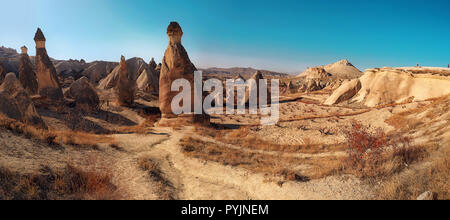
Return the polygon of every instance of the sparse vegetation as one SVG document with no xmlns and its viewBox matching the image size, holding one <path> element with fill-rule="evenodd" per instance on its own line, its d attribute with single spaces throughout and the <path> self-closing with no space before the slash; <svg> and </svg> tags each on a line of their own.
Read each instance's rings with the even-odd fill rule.
<svg viewBox="0 0 450 220">
<path fill-rule="evenodd" d="M 265 174 L 268 180 L 276 178 L 276 179 L 281 178 L 281 181 L 308 181 L 309 177 L 304 176 L 300 172 L 296 172 L 293 167 L 305 161 L 294 157 L 283 157 L 281 153 L 275 154 L 266 154 L 253 152 L 221 146 L 215 143 L 207 142 L 190 137 L 185 137 L 181 142 L 183 153 L 187 156 L 204 160 L 212 161 L 231 166 L 244 168 L 256 172 Z"/>
<path fill-rule="evenodd" d="M 273 143 L 273 142 L 263 140 L 256 135 L 251 132 L 251 127 L 243 127 L 236 129 L 217 129 L 212 127 L 198 126 L 194 129 L 198 134 L 213 138 L 214 138 L 218 141 L 225 143 L 242 147 L 246 149 L 268 151 L 280 152 L 293 153 L 308 153 L 312 154 L 333 151 L 339 151 L 345 149 L 343 144 L 314 144 L 308 143 L 301 145 L 294 145 Z"/>
<path fill-rule="evenodd" d="M 344 173 L 349 173 L 364 178 L 376 178 L 381 179 L 389 177 L 401 171 L 413 163 L 419 161 L 427 154 L 426 150 L 421 146 L 411 146 L 409 139 L 404 137 L 389 137 L 381 130 L 372 131 L 367 127 L 356 121 L 354 121 L 352 127 L 344 131 L 347 140 L 348 148 L 348 157 L 343 160 L 343 165 L 341 168 Z"/>
<path fill-rule="evenodd" d="M 9 170 L 3 167 L 0 168 L 0 199 L 5 200 L 66 200 L 71 199 L 80 200 L 91 200 L 89 199 L 102 200 L 116 199 L 120 198 L 120 194 L 116 191 L 116 187 L 111 182 L 111 173 L 107 171 L 85 170 L 68 164 L 62 171 L 56 171 L 47 166 L 43 166 L 40 172 L 32 174 L 20 174 Z"/>
<path fill-rule="evenodd" d="M 173 187 L 172 183 L 165 177 L 164 176 L 158 163 L 153 160 L 149 158 L 139 158 L 138 160 L 138 164 L 139 168 L 147 172 L 149 176 L 157 185 L 159 195 L 161 200 L 174 200 L 175 198 Z"/>
<path fill-rule="evenodd" d="M 401 200 L 414 200 L 421 194 L 427 191 L 433 192 L 436 196 L 436 199 L 442 200 L 446 200 L 450 199 L 450 189 L 449 185 L 450 179 L 450 149 L 445 147 L 444 152 L 438 152 L 441 154 L 437 159 L 429 161 L 430 164 L 422 168 L 418 168 L 393 177 L 384 182 L 378 190 L 377 195 L 378 199 Z"/>
<path fill-rule="evenodd" d="M 25 137 L 33 139 L 44 142 L 50 145 L 60 145 L 64 144 L 78 146 L 98 148 L 98 144 L 105 143 L 107 144 L 114 143 L 114 139 L 108 136 L 92 134 L 83 132 L 67 131 L 56 131 L 40 129 L 30 125 L 25 124 L 0 114 L 0 127 L 7 129 L 18 134 L 24 135 Z"/>
</svg>

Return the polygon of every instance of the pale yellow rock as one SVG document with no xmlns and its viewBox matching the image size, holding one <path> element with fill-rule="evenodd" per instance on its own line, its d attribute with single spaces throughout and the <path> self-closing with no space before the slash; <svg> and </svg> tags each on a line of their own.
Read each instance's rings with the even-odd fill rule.
<svg viewBox="0 0 450 220">
<path fill-rule="evenodd" d="M 350 99 L 358 93 L 361 88 L 361 83 L 359 79 L 355 79 L 345 83 L 332 93 L 332 95 L 323 103 L 326 105 L 330 105 L 337 104 L 339 103 Z"/>
<path fill-rule="evenodd" d="M 360 79 L 362 88 L 353 100 L 358 102 L 362 102 L 365 106 L 372 107 L 383 104 L 400 103 L 407 100 L 420 101 L 432 98 L 440 97 L 450 93 L 450 77 L 439 77 L 422 75 L 417 76 L 408 71 L 390 68 L 383 68 L 381 69 L 368 69 Z"/>
</svg>

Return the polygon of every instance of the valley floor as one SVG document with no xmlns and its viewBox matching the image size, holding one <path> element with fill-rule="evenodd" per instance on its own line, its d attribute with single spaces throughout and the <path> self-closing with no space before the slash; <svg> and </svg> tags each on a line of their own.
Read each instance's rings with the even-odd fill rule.
<svg viewBox="0 0 450 220">
<path fill-rule="evenodd" d="M 422 112 L 422 124 L 407 124 L 408 128 L 403 132 L 388 120 L 397 115 L 408 117 L 404 112 L 415 112 L 434 101 L 410 103 L 374 108 L 367 108 L 352 106 L 338 106 L 330 107 L 317 104 L 326 96 L 316 95 L 303 95 L 280 104 L 281 122 L 274 126 L 256 126 L 258 119 L 250 115 L 214 116 L 212 121 L 217 127 L 188 126 L 177 128 L 154 127 L 152 123 L 145 123 L 149 118 L 144 111 L 156 103 L 141 102 L 139 110 L 104 105 L 102 115 L 84 116 L 84 120 L 91 122 L 93 126 L 86 126 L 105 133 L 100 135 L 109 139 L 104 143 L 100 143 L 89 146 L 75 145 L 65 143 L 54 145 L 30 138 L 9 129 L 0 128 L 0 167 L 21 175 L 35 175 L 42 172 L 42 167 L 49 167 L 55 170 L 61 170 L 69 164 L 74 167 L 108 173 L 111 177 L 109 181 L 114 185 L 115 199 L 180 199 L 187 200 L 196 199 L 205 200 L 209 199 L 270 200 L 365 199 L 383 198 L 379 194 L 384 183 L 392 183 L 393 179 L 424 169 L 437 158 L 448 158 L 449 127 L 448 97 L 445 102 L 429 107 L 439 112 L 439 119 Z M 356 120 L 371 130 L 381 129 L 387 133 L 397 132 L 411 137 L 414 145 L 426 143 L 432 144 L 435 153 L 429 159 L 406 165 L 402 170 L 389 177 L 376 179 L 363 178 L 351 172 L 343 172 L 340 163 L 347 155 L 346 140 L 342 130 L 347 126 L 351 126 Z M 39 110 L 42 116 L 52 129 L 70 130 L 70 123 L 44 110 Z M 415 192 L 407 195 L 411 199 L 420 192 Z M 444 197 L 448 195 L 448 183 L 444 183 L 447 187 Z M 449 170 L 448 161 L 444 169 Z M 448 173 L 443 178 L 448 181 Z M 92 199 L 99 199 L 93 195 Z"/>
</svg>

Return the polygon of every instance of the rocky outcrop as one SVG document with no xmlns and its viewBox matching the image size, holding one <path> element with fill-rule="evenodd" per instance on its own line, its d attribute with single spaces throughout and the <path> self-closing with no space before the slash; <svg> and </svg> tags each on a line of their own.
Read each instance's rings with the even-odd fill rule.
<svg viewBox="0 0 450 220">
<path fill-rule="evenodd" d="M 298 91 L 298 92 L 309 93 L 307 92 L 312 92 L 324 89 L 325 88 L 330 84 L 330 82 L 329 80 L 317 79 L 306 79 L 299 82 Z"/>
<path fill-rule="evenodd" d="M 446 95 L 450 93 L 450 77 L 438 76 L 427 74 L 414 75 L 410 72 L 405 70 L 389 68 L 384 68 L 380 69 L 368 69 L 360 79 L 362 88 L 353 100 L 359 102 L 360 102 L 369 107 L 386 104 L 399 103 L 410 100 L 419 101 Z"/>
<path fill-rule="evenodd" d="M 66 77 L 71 76 L 77 79 L 81 77 L 81 74 L 88 65 L 84 62 L 70 59 L 71 60 L 65 61 L 59 61 L 55 62 L 55 68 L 58 76 Z"/>
<path fill-rule="evenodd" d="M 5 77 L 6 73 L 13 72 L 17 74 L 18 72 L 19 66 L 20 54 L 14 49 L 1 46 L 0 47 L 0 64 L 4 70 L 4 73 L 3 78 Z"/>
<path fill-rule="evenodd" d="M 337 104 L 341 102 L 349 100 L 357 94 L 361 88 L 361 83 L 358 79 L 354 79 L 350 81 L 341 85 L 338 89 L 334 91 L 330 97 L 323 103 L 326 105 L 330 105 Z"/>
<path fill-rule="evenodd" d="M 91 63 L 90 62 L 88 67 L 82 72 L 82 75 L 87 77 L 92 84 L 97 84 L 103 79 L 109 75 L 118 65 L 119 64 L 115 62 L 95 61 Z"/>
<path fill-rule="evenodd" d="M 159 90 L 159 77 L 156 71 L 152 68 L 147 68 L 142 72 L 137 80 L 137 87 L 139 90 L 147 93 L 158 94 Z"/>
<path fill-rule="evenodd" d="M 177 22 L 171 22 L 167 29 L 167 33 L 169 37 L 169 44 L 167 49 L 166 49 L 162 63 L 160 78 L 159 105 L 163 118 L 176 118 L 177 116 L 173 114 L 171 106 L 172 99 L 179 93 L 177 92 L 171 92 L 171 86 L 174 81 L 178 79 L 185 79 L 189 81 L 193 85 L 194 76 L 194 72 L 196 68 L 191 62 L 185 49 L 181 44 L 181 40 L 183 33 L 181 28 Z"/>
<path fill-rule="evenodd" d="M 143 72 L 149 68 L 145 61 L 141 58 L 140 58 L 135 57 L 130 59 L 126 60 L 127 71 L 129 75 L 130 79 L 136 81 Z M 116 86 L 118 82 L 121 71 L 121 69 L 120 65 L 117 65 L 107 77 L 101 80 L 100 81 L 98 87 L 100 89 L 110 89 L 116 87 Z"/>
<path fill-rule="evenodd" d="M 309 68 L 301 75 L 307 78 L 305 79 L 325 79 L 331 76 L 331 74 L 326 71 L 323 67 L 311 67 L 313 68 Z"/>
<path fill-rule="evenodd" d="M 0 113 L 1 113 L 9 117 L 28 124 L 34 125 L 41 128 L 47 128 L 44 122 L 37 112 L 28 94 L 24 89 L 19 81 L 16 77 L 14 73 L 8 73 L 0 87 Z"/>
<path fill-rule="evenodd" d="M 255 81 L 250 81 L 246 90 L 246 104 L 250 104 L 250 93 L 252 92 L 257 95 L 255 96 L 258 98 L 257 103 L 259 107 L 260 103 L 260 97 L 262 97 L 262 95 L 260 92 L 260 88 L 261 86 L 265 87 L 267 91 L 266 96 L 266 104 L 270 104 L 271 102 L 271 97 L 270 88 L 267 81 L 265 81 L 261 71 L 255 71 L 257 72 L 253 75 L 251 79 Z"/>
<path fill-rule="evenodd" d="M 340 61 L 328 65 L 309 68 L 306 71 L 299 75 L 299 77 L 305 77 L 309 79 L 317 79 L 332 78 L 333 80 L 346 79 L 353 79 L 358 78 L 362 76 L 362 72 L 359 70 L 348 61 L 346 60 L 340 60 Z"/>
<path fill-rule="evenodd" d="M 91 85 L 87 77 L 84 76 L 77 80 L 68 88 L 64 94 L 67 98 L 75 100 L 75 107 L 81 110 L 88 112 L 94 112 L 98 110 L 100 102 L 98 95 L 95 88 Z"/>
<path fill-rule="evenodd" d="M 234 90 L 227 89 L 225 85 L 224 88 L 224 93 L 225 97 L 224 100 L 224 104 L 229 103 L 234 103 L 235 106 L 239 104 L 244 105 L 248 100 L 248 93 L 247 82 L 239 73 L 237 76 L 233 78 L 235 87 L 234 86 Z M 246 92 L 244 99 L 245 100 L 239 100 L 238 93 L 238 86 L 239 88 L 243 87 L 245 92 Z"/>
<path fill-rule="evenodd" d="M 2 83 L 6 75 L 6 72 L 1 63 L 0 64 L 0 85 Z"/>
<path fill-rule="evenodd" d="M 154 70 L 156 69 L 157 65 L 154 59 L 153 57 L 149 63 L 149 67 Z"/>
<path fill-rule="evenodd" d="M 29 56 L 28 55 L 28 50 L 26 46 L 23 46 L 21 49 L 22 51 L 20 59 L 19 70 L 19 80 L 21 83 L 23 87 L 28 93 L 30 95 L 34 95 L 38 93 L 38 83 L 36 78 L 36 74 L 35 72 Z"/>
<path fill-rule="evenodd" d="M 57 77 L 56 70 L 54 66 L 47 53 L 45 46 L 45 38 L 40 28 L 38 28 L 34 39 L 36 43 L 36 58 L 35 56 L 36 73 L 38 84 L 38 91 L 40 95 L 47 98 L 55 103 L 59 103 L 63 102 L 63 95 L 59 81 Z"/>
<path fill-rule="evenodd" d="M 341 60 L 337 62 L 332 64 L 327 65 L 324 67 L 325 71 L 326 71 L 331 74 L 332 77 L 338 79 L 353 79 L 358 78 L 362 76 L 362 72 L 359 70 L 352 64 L 347 60 Z"/>
<path fill-rule="evenodd" d="M 426 191 L 428 192 L 425 192 L 418 196 L 416 200 L 421 201 L 430 201 L 435 200 L 436 196 L 436 194 L 430 191 Z"/>
<path fill-rule="evenodd" d="M 293 94 L 297 92 L 298 90 L 298 88 L 294 85 L 295 84 L 291 81 L 290 80 L 286 86 L 286 92 L 289 93 Z"/>
<path fill-rule="evenodd" d="M 155 69 L 156 75 L 157 73 L 158 82 L 159 82 L 161 70 L 162 65 L 160 62 Z M 159 85 L 158 86 L 159 88 Z"/>
<path fill-rule="evenodd" d="M 191 83 L 191 100 L 194 100 L 194 71 L 196 71 L 196 67 L 192 64 L 186 51 L 181 42 L 183 31 L 177 22 L 171 22 L 167 29 L 167 33 L 169 38 L 169 44 L 166 50 L 163 58 L 159 84 L 159 105 L 162 115 L 162 119 L 159 124 L 164 124 L 164 119 L 177 118 L 179 117 L 174 114 L 171 104 L 172 100 L 179 92 L 172 92 L 171 87 L 173 82 L 178 79 L 185 79 Z M 203 120 L 203 116 L 190 114 L 182 117 L 189 121 Z M 192 101 L 192 112 L 194 109 L 194 101 Z"/>
<path fill-rule="evenodd" d="M 121 59 L 119 67 L 120 67 L 120 73 L 118 77 L 118 81 L 116 86 L 115 88 L 118 99 L 118 104 L 124 106 L 132 106 L 134 103 L 134 99 L 136 87 L 136 82 L 134 78 L 134 74 L 133 69 L 131 72 L 128 68 L 127 62 L 125 60 L 124 56 L 122 56 Z"/>
</svg>

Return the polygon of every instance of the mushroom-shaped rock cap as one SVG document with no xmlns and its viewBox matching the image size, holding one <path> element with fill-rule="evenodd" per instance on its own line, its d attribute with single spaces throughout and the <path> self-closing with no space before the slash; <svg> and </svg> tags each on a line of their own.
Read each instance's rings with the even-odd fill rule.
<svg viewBox="0 0 450 220">
<path fill-rule="evenodd" d="M 261 71 L 258 70 L 258 72 L 257 70 L 253 77 L 253 79 L 264 79 L 262 74 Z"/>
<path fill-rule="evenodd" d="M 46 39 L 41 29 L 39 28 L 38 28 L 35 35 L 34 40 L 37 41 L 46 41 Z"/>
<path fill-rule="evenodd" d="M 169 37 L 171 43 L 177 43 L 181 42 L 181 38 L 183 34 L 182 28 L 180 26 L 177 22 L 171 22 L 168 27 L 167 29 L 167 33 Z"/>
<path fill-rule="evenodd" d="M 26 46 L 22 46 L 21 49 L 21 53 L 23 54 L 27 54 L 28 52 L 28 48 Z"/>
</svg>

